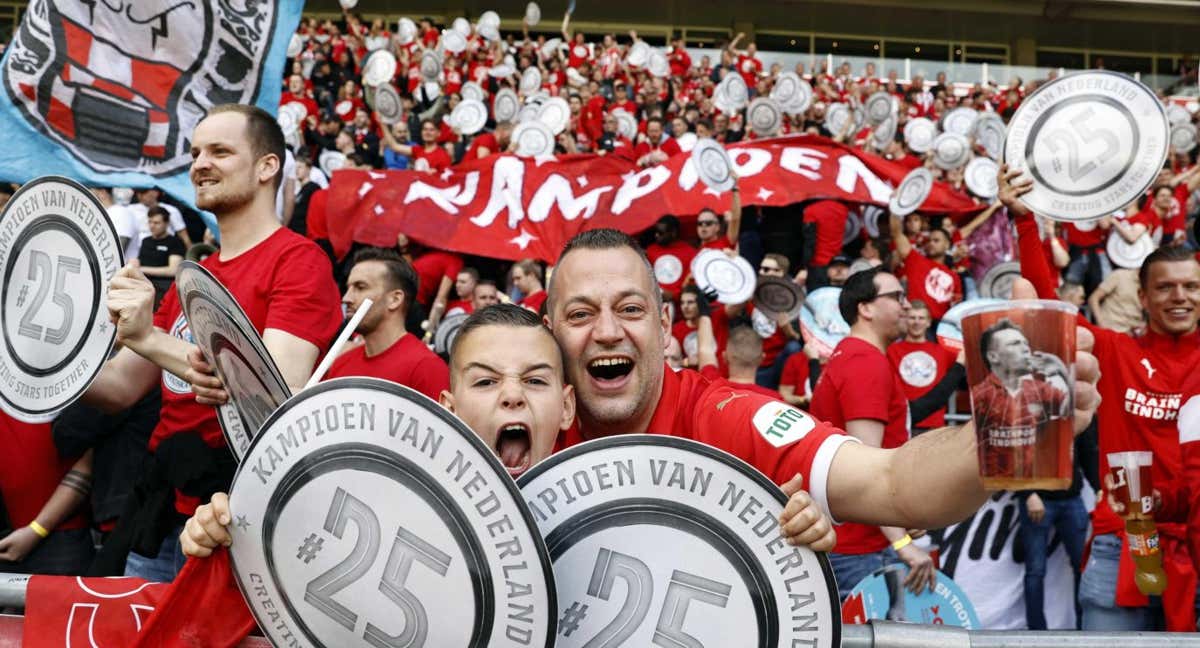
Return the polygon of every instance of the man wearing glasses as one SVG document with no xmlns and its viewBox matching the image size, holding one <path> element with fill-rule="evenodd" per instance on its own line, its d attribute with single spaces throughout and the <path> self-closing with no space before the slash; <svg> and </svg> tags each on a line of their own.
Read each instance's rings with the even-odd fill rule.
<svg viewBox="0 0 1200 648">
<path fill-rule="evenodd" d="M 810 410 L 813 416 L 842 429 L 866 444 L 887 449 L 899 447 L 909 439 L 911 420 L 904 388 L 886 355 L 887 346 L 900 336 L 902 321 L 910 307 L 905 292 L 896 276 L 877 268 L 856 273 L 848 278 L 839 298 L 839 311 L 851 328 L 850 334 L 838 344 L 814 388 Z M 838 541 L 830 557 L 837 579 L 839 594 L 843 600 L 861 579 L 881 567 L 901 559 L 911 568 L 904 585 L 916 593 L 933 586 L 935 577 L 933 562 L 928 554 L 915 546 L 905 529 L 848 523 L 838 527 Z"/>
<path fill-rule="evenodd" d="M 731 189 L 732 196 L 731 209 L 722 217 L 713 210 L 707 208 L 699 212 L 697 223 L 697 232 L 701 249 L 714 249 L 721 250 L 737 248 L 742 212 L 740 200 L 740 193 L 735 174 L 734 179 L 734 185 Z"/>
</svg>

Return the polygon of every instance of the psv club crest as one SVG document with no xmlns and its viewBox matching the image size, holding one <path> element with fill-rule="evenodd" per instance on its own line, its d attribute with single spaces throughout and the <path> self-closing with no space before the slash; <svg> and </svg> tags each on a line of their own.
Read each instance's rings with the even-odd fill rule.
<svg viewBox="0 0 1200 648">
<path fill-rule="evenodd" d="M 212 106 L 227 103 L 251 103 L 256 95 L 278 12 L 277 3 L 240 0 L 34 0 L 14 37 L 3 70 L 4 89 L 30 125 L 70 151 L 76 159 L 97 172 L 134 171 L 158 177 L 176 174 L 191 164 L 187 136 Z"/>
</svg>

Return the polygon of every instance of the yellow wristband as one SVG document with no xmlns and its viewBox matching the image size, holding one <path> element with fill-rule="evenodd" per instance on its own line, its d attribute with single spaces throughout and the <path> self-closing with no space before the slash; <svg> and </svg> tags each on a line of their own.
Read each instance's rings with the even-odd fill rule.
<svg viewBox="0 0 1200 648">
<path fill-rule="evenodd" d="M 49 531 L 35 520 L 28 525 L 31 530 L 41 538 L 45 538 L 49 536 Z"/>
<path fill-rule="evenodd" d="M 898 551 L 912 543 L 913 540 L 911 536 L 906 534 L 904 537 L 892 543 L 892 549 Z"/>
</svg>

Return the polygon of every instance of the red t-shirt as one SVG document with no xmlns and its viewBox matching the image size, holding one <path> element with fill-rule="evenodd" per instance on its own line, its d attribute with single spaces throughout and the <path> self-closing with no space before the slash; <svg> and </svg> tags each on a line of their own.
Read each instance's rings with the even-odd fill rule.
<svg viewBox="0 0 1200 648">
<path fill-rule="evenodd" d="M 471 314 L 475 311 L 471 300 L 455 300 L 448 303 L 445 313 L 446 318 L 447 317 L 458 313 Z"/>
<path fill-rule="evenodd" d="M 847 337 L 838 344 L 814 388 L 810 410 L 815 417 L 843 430 L 849 420 L 868 419 L 882 422 L 885 426 L 880 447 L 887 449 L 898 447 L 909 439 L 908 405 L 901 382 L 883 353 L 866 341 L 855 337 Z M 890 545 L 878 527 L 847 522 L 837 528 L 838 539 L 834 551 L 843 554 L 861 554 L 878 552 Z"/>
<path fill-rule="evenodd" d="M 636 145 L 634 151 L 636 157 L 640 158 L 653 152 L 660 151 L 669 157 L 680 153 L 681 150 L 677 142 L 673 139 L 664 135 L 658 144 L 652 144 L 648 142 L 642 142 Z"/>
<path fill-rule="evenodd" d="M 436 250 L 429 250 L 411 263 L 417 273 L 419 281 L 417 298 L 417 302 L 428 308 L 436 296 L 443 277 L 448 278 L 453 282 L 463 267 L 463 261 L 461 257 L 453 253 Z"/>
<path fill-rule="evenodd" d="M 718 302 L 711 305 L 709 316 L 716 344 L 716 356 L 718 360 L 718 370 L 721 375 L 726 375 L 729 371 L 723 354 L 727 346 L 729 330 L 729 321 L 728 316 L 723 305 Z M 693 345 L 697 344 L 697 329 L 682 318 L 672 325 L 672 334 L 680 344 L 685 356 L 690 355 L 687 351 L 689 344 Z"/>
<path fill-rule="evenodd" d="M 762 71 L 763 65 L 761 61 L 755 57 L 739 54 L 737 58 L 737 67 L 746 84 L 749 89 L 753 90 L 757 84 L 758 78 Z"/>
<path fill-rule="evenodd" d="M 961 278 L 943 264 L 931 260 L 913 249 L 903 261 L 903 272 L 907 280 L 909 301 L 920 300 L 926 302 L 933 320 L 940 320 L 954 303 L 962 298 Z"/>
<path fill-rule="evenodd" d="M 782 396 L 777 390 L 775 390 L 760 386 L 754 383 L 749 383 L 735 382 L 723 377 L 719 369 L 712 365 L 705 365 L 699 370 L 702 376 L 712 382 L 723 381 L 738 391 L 743 391 L 755 393 L 763 395 L 775 400 L 783 401 Z"/>
<path fill-rule="evenodd" d="M 0 495 L 13 528 L 21 528 L 33 521 L 57 488 L 62 479 L 77 461 L 78 457 L 61 458 L 54 443 L 50 423 L 32 424 L 22 422 L 0 412 L 0 472 Z M 81 510 L 51 530 L 67 530 L 86 527 L 86 519 L 82 511 L 88 507 L 80 506 Z"/>
<path fill-rule="evenodd" d="M 411 388 L 436 401 L 443 390 L 449 390 L 448 369 L 446 363 L 436 355 L 414 335 L 405 334 L 387 349 L 372 357 L 367 357 L 365 345 L 350 350 L 338 357 L 330 367 L 326 379 L 350 376 L 369 376 L 392 381 Z"/>
<path fill-rule="evenodd" d="M 424 160 L 429 166 L 434 173 L 438 173 L 448 168 L 452 165 L 452 161 L 449 155 L 443 147 L 439 145 L 435 145 L 432 149 L 426 150 L 422 145 L 417 145 L 412 148 L 412 153 L 411 157 L 414 164 L 419 160 Z"/>
<path fill-rule="evenodd" d="M 734 249 L 734 247 L 726 235 L 722 235 L 711 241 L 701 243 L 700 249 L 713 249 L 717 250 Z"/>
<path fill-rule="evenodd" d="M 815 266 L 827 266 L 832 259 L 841 252 L 846 222 L 849 212 L 848 206 L 841 202 L 833 200 L 818 200 L 806 206 L 803 212 L 803 222 L 817 224 L 817 237 L 814 255 L 809 264 Z"/>
<path fill-rule="evenodd" d="M 693 370 L 673 371 L 664 364 L 662 393 L 646 432 L 692 439 L 730 453 L 753 466 L 777 484 L 786 483 L 798 473 L 803 475 L 805 488 L 824 511 L 829 511 L 827 492 L 829 470 L 837 450 L 843 443 L 855 440 L 829 424 L 822 422 L 795 408 L 757 393 L 739 391 L 726 381 L 712 382 Z M 577 424 L 560 435 L 555 452 L 580 443 L 585 439 Z"/>
<path fill-rule="evenodd" d="M 479 150 L 482 146 L 489 150 L 488 157 L 500 154 L 499 145 L 493 133 L 482 133 L 474 138 L 464 158 L 464 161 L 479 159 Z"/>
<path fill-rule="evenodd" d="M 687 243 L 678 239 L 665 246 L 655 243 L 646 248 L 647 255 L 653 266 L 656 279 L 661 288 L 671 292 L 677 302 L 685 278 L 690 274 L 690 264 L 698 251 Z"/>
<path fill-rule="evenodd" d="M 810 375 L 808 356 L 803 353 L 793 353 L 787 360 L 781 373 L 780 383 L 781 387 L 786 385 L 794 387 L 794 393 L 799 394 L 811 393 L 811 385 L 808 384 Z"/>
<path fill-rule="evenodd" d="M 928 393 L 945 375 L 956 359 L 943 347 L 935 342 L 925 341 L 917 343 L 901 340 L 889 345 L 887 355 L 901 382 L 906 400 L 913 401 Z M 914 423 L 914 427 L 930 429 L 945 426 L 945 406 L 921 421 Z"/>
<path fill-rule="evenodd" d="M 327 212 L 327 203 L 329 192 L 326 187 L 313 192 L 310 198 L 306 215 L 306 236 L 313 240 L 329 240 Z"/>
<path fill-rule="evenodd" d="M 1103 246 L 1107 240 L 1108 230 L 1100 227 L 1098 222 L 1089 223 L 1082 229 L 1074 223 L 1064 223 L 1065 231 L 1067 240 L 1070 245 L 1079 247 L 1092 248 Z"/>
<path fill-rule="evenodd" d="M 260 335 L 268 328 L 279 329 L 311 343 L 323 351 L 331 340 L 342 320 L 340 298 L 327 255 L 310 241 L 286 228 L 279 228 L 266 239 L 233 259 L 222 261 L 219 254 L 212 254 L 202 263 L 233 295 Z M 163 370 L 161 419 L 151 435 L 149 446 L 152 452 L 163 439 L 180 432 L 197 431 L 210 447 L 219 447 L 225 444 L 214 407 L 197 404 L 189 383 Z M 168 291 L 154 317 L 154 326 L 191 343 L 192 335 L 183 314 L 174 284 Z"/>
<path fill-rule="evenodd" d="M 548 295 L 545 290 L 540 290 L 524 297 L 521 302 L 520 305 L 534 312 L 539 312 Z"/>
</svg>

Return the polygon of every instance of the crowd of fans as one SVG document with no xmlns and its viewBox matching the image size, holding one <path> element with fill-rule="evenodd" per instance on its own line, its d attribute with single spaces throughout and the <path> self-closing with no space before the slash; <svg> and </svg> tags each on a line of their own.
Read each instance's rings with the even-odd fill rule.
<svg viewBox="0 0 1200 648">
<path fill-rule="evenodd" d="M 730 211 L 664 215 L 641 239 L 651 262 L 673 255 L 685 270 L 677 277 L 658 276 L 674 318 L 668 361 L 675 369 L 693 369 L 771 395 L 834 422 L 869 443 L 888 448 L 947 422 L 947 411 L 967 412 L 961 357 L 937 344 L 934 332 L 951 307 L 978 296 L 980 280 L 995 265 L 1018 258 L 1012 191 L 1003 181 L 998 197 L 972 194 L 960 168 L 943 169 L 905 140 L 905 124 L 916 117 L 937 121 L 952 109 L 965 107 L 1007 119 L 1045 79 L 1014 79 L 1006 85 L 949 85 L 944 76 L 899 80 L 895 70 L 795 66 L 794 72 L 811 84 L 813 99 L 800 113 L 784 113 L 774 133 L 761 133 L 748 126 L 744 107 L 728 112 L 714 105 L 713 91 L 726 75 L 740 75 L 752 97 L 768 97 L 784 69 L 764 65 L 754 45 L 739 33 L 716 58 L 693 59 L 678 39 L 665 52 L 667 71 L 629 62 L 638 34 L 589 42 L 564 17 L 560 36 L 502 33 L 488 23 L 466 24 L 463 51 L 449 52 L 443 35 L 462 25 L 439 25 L 427 18 L 399 27 L 347 13 L 342 21 L 303 19 L 292 47 L 280 105 L 302 104 L 304 119 L 284 126 L 295 165 L 286 172 L 277 211 L 282 222 L 331 251 L 328 223 L 340 216 L 325 210 L 330 173 L 337 168 L 374 168 L 437 173 L 463 162 L 511 152 L 514 122 L 490 119 L 479 133 L 461 133 L 448 117 L 466 94 L 481 92 L 485 106 L 501 89 L 512 88 L 526 101 L 561 96 L 570 106 L 570 119 L 557 134 L 556 152 L 617 155 L 644 166 L 687 152 L 699 137 L 726 143 L 805 132 L 828 137 L 910 168 L 928 167 L 936 178 L 979 204 L 978 213 L 963 222 L 916 212 L 896 219 L 877 207 L 824 200 L 778 208 L 743 206 L 736 186 Z M 121 416 L 105 416 L 78 404 L 55 422 L 53 439 L 0 459 L 0 571 L 121 573 L 94 556 L 88 528 L 106 536 L 119 519 L 159 411 L 158 390 Z M 1154 186 L 1136 204 L 1094 223 L 1064 224 L 1037 218 L 1036 246 L 1055 272 L 1057 296 L 1081 307 L 1087 318 L 1106 329 L 1136 335 L 1147 326 L 1137 268 L 1114 267 L 1104 249 L 1110 235 L 1132 242 L 1147 234 L 1163 246 L 1195 247 L 1189 225 L 1200 206 L 1200 168 L 1192 151 L 1173 151 Z M 696 286 L 687 269 L 698 252 L 709 248 L 745 258 L 763 276 L 790 279 L 809 293 L 828 286 L 855 292 L 859 304 L 882 300 L 897 307 L 864 324 L 855 313 L 841 313 L 851 330 L 870 330 L 887 348 L 857 369 L 818 349 L 797 318 L 764 314 L 751 303 L 722 303 Z M 417 279 L 416 302 L 405 315 L 410 338 L 431 342 L 442 320 L 507 300 L 544 313 L 546 268 L 533 258 L 512 264 L 430 248 L 397 233 L 397 251 L 410 262 Z M 157 189 L 130 195 L 96 191 L 116 223 L 128 259 L 136 259 L 162 295 L 182 257 L 202 258 L 216 249 L 192 215 L 160 202 Z M 1077 477 L 1070 491 L 1019 493 L 1022 537 L 1030 570 L 1026 585 L 1029 627 L 1045 627 L 1040 595 L 1049 527 L 1057 528 L 1078 574 L 1088 530 L 1080 491 L 1101 489 L 1094 430 L 1078 439 Z M 914 590 L 928 585 L 933 558 L 906 540 L 918 530 L 848 527 L 834 551 L 842 596 L 860 577 L 890 560 L 908 563 Z M 3 529 L 27 526 L 66 474 L 85 463 L 94 476 L 88 503 L 70 512 L 42 541 L 67 548 L 38 554 L 5 542 Z M 879 91 L 894 97 L 895 135 L 881 142 L 870 124 L 829 132 L 825 113 L 838 103 L 857 109 Z M 391 84 L 402 99 L 403 117 L 387 124 L 371 109 L 376 88 L 362 84 L 363 64 L 377 50 L 390 52 L 397 63 Z M 356 279 L 348 259 L 333 259 L 348 309 L 355 306 Z M 410 380 L 434 396 L 445 381 L 445 364 Z M 889 273 L 896 283 L 862 285 L 852 277 L 865 271 Z M 930 360 L 919 380 L 902 368 L 913 353 Z M 437 51 L 440 65 L 435 76 L 422 69 L 423 54 Z M 521 89 L 524 72 L 539 69 L 540 86 Z M 882 383 L 873 382 L 877 366 L 886 367 Z"/>
</svg>

